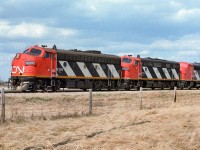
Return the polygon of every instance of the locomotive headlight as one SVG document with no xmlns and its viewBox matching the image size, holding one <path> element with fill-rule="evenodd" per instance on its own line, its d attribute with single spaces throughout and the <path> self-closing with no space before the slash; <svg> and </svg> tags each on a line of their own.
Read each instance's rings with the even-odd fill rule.
<svg viewBox="0 0 200 150">
<path fill-rule="evenodd" d="M 18 52 L 15 57 L 18 59 L 20 58 L 20 54 Z"/>
<path fill-rule="evenodd" d="M 26 66 L 30 65 L 29 66 L 32 65 L 33 65 L 34 67 L 35 63 L 34 61 L 25 61 L 25 65 L 28 65 Z"/>
</svg>

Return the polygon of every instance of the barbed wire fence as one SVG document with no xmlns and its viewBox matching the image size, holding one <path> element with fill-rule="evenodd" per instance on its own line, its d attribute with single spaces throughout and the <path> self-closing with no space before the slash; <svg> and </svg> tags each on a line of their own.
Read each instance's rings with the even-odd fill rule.
<svg viewBox="0 0 200 150">
<path fill-rule="evenodd" d="M 75 117 L 80 117 L 94 115 L 98 115 L 114 113 L 116 112 L 148 110 L 154 109 L 165 108 L 170 107 L 175 104 L 184 105 L 196 105 L 200 104 L 199 98 L 200 92 L 191 92 L 192 96 L 183 91 L 175 89 L 173 90 L 163 90 L 145 91 L 145 89 L 140 88 L 140 91 L 124 91 L 116 92 L 118 91 L 102 92 L 94 92 L 90 89 L 88 93 L 83 92 L 78 94 L 74 93 L 72 94 L 64 93 L 60 94 L 56 93 L 47 94 L 43 93 L 25 94 L 21 96 L 5 94 L 3 87 L 1 90 L 1 110 L 0 108 L 1 116 L 1 123 L 8 121 L 16 121 L 18 122 L 30 120 L 48 120 L 48 119 L 52 120 L 64 118 Z"/>
</svg>

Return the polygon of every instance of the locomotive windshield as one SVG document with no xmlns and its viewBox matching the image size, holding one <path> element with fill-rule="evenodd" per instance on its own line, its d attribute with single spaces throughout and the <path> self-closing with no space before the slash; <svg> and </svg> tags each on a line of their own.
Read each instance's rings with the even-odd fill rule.
<svg viewBox="0 0 200 150">
<path fill-rule="evenodd" d="M 131 63 L 132 59 L 128 58 L 124 58 L 123 57 L 122 62 L 127 63 Z"/>
<path fill-rule="evenodd" d="M 28 49 L 26 50 L 22 53 L 29 54 L 34 56 L 38 56 L 43 52 L 41 50 L 35 49 L 34 48 L 30 50 Z"/>
</svg>

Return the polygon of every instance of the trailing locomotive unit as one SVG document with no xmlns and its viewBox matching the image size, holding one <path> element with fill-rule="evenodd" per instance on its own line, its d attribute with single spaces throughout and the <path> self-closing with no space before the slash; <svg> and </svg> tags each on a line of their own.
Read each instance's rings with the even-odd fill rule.
<svg viewBox="0 0 200 150">
<path fill-rule="evenodd" d="M 61 88 L 80 88 L 84 90 L 89 89 L 87 88 L 100 89 L 104 88 L 111 89 L 117 89 L 121 76 L 121 72 L 120 57 L 112 55 L 103 54 L 99 51 L 91 50 L 85 51 L 75 50 L 64 50 L 56 49 L 56 45 L 52 48 L 46 48 L 46 46 L 38 47 L 40 46 L 34 46 L 29 48 L 22 53 L 18 53 L 15 57 L 12 62 L 12 66 L 11 79 L 13 87 L 21 87 L 22 92 L 28 90 L 32 91 L 52 89 L 54 91 L 55 91 Z"/>
<path fill-rule="evenodd" d="M 191 63 L 185 62 L 180 62 L 180 76 L 181 82 L 180 80 L 179 87 L 180 89 L 187 88 L 192 89 L 190 88 L 194 87 L 195 83 L 193 79 L 194 79 L 194 67 Z"/>
<path fill-rule="evenodd" d="M 143 87 L 148 88 L 153 88 L 151 89 L 158 88 L 162 88 L 160 89 L 168 88 L 172 88 L 180 84 L 179 79 L 180 81 L 180 65 L 178 62 L 159 59 L 147 58 L 138 58 L 130 56 L 124 56 L 120 59 L 122 59 L 122 76 L 124 77 L 125 81 L 126 89 Z"/>
<path fill-rule="evenodd" d="M 193 63 L 194 69 L 194 78 L 195 84 L 194 82 L 194 87 L 199 88 L 200 88 L 200 63 Z"/>
</svg>

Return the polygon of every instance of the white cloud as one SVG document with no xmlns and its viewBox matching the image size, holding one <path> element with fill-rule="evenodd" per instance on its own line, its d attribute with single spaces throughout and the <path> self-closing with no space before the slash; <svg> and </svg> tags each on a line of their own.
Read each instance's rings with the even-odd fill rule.
<svg viewBox="0 0 200 150">
<path fill-rule="evenodd" d="M 81 12 L 81 16 L 82 15 L 93 18 L 93 19 L 98 20 L 105 18 L 112 14 L 116 14 L 117 15 L 112 17 L 127 17 L 131 12 L 131 15 L 134 9 L 134 13 L 139 12 L 141 12 L 141 8 L 146 8 L 142 10 L 145 11 L 150 7 L 147 7 L 141 4 L 140 6 L 140 2 L 129 0 L 85 0 L 83 1 L 77 1 L 74 6 L 76 11 L 79 12 Z"/>
<path fill-rule="evenodd" d="M 111 50 L 113 54 L 116 54 L 120 56 L 127 55 L 131 55 L 135 57 L 139 54 L 142 57 L 156 57 L 165 59 L 169 60 L 184 61 L 189 61 L 193 62 L 196 61 L 200 61 L 199 57 L 197 56 L 200 56 L 200 35 L 198 34 L 193 34 L 189 35 L 186 35 L 178 39 L 174 40 L 158 40 L 154 41 L 151 43 L 143 44 L 145 43 L 124 42 L 117 42 L 119 43 L 113 42 L 107 43 L 108 46 L 106 47 L 101 48 L 101 49 L 105 49 L 110 52 Z"/>
<path fill-rule="evenodd" d="M 178 52 L 178 55 L 181 56 L 193 56 L 200 55 L 200 51 L 196 51 L 192 50 L 190 51 L 182 51 Z"/>
<path fill-rule="evenodd" d="M 58 31 L 57 32 L 64 36 L 69 36 L 74 35 L 77 31 L 69 29 L 64 29 L 60 28 L 62 29 L 58 28 L 54 30 Z"/>
<path fill-rule="evenodd" d="M 18 25 L 12 26 L 7 26 L 11 29 L 8 31 L 7 30 L 7 35 L 10 37 L 27 37 L 38 38 L 43 37 L 46 33 L 47 35 L 47 28 L 44 26 L 39 24 L 23 23 Z"/>
<path fill-rule="evenodd" d="M 47 36 L 51 37 L 56 36 L 70 36 L 75 34 L 76 32 L 76 31 L 72 29 L 62 28 L 57 28 L 49 26 L 43 25 L 44 24 L 30 23 L 22 22 L 21 24 L 13 25 L 6 21 L 0 21 L 0 35 L 1 37 L 14 38 L 24 37 L 31 38 L 43 38 Z M 49 36 L 50 35 L 52 36 Z"/>
<path fill-rule="evenodd" d="M 146 51 L 148 50 L 144 51 L 140 51 L 139 54 L 142 55 L 146 55 L 150 53 L 150 51 Z"/>
<path fill-rule="evenodd" d="M 190 19 L 195 19 L 199 18 L 200 12 L 200 8 L 185 9 L 184 8 L 179 10 L 174 15 L 172 18 L 174 21 L 188 21 Z"/>
<path fill-rule="evenodd" d="M 149 48 L 153 49 L 154 48 L 167 49 L 171 49 L 173 46 L 173 41 L 165 40 L 158 40 L 156 41 L 155 41 L 149 45 Z"/>
<path fill-rule="evenodd" d="M 175 8 L 180 8 L 182 5 L 182 3 L 172 0 L 171 2 L 170 0 L 170 5 Z"/>
<path fill-rule="evenodd" d="M 200 51 L 200 35 L 198 34 L 189 34 L 191 35 L 186 35 L 180 38 L 181 39 L 173 40 L 160 40 L 154 41 L 151 45 L 150 43 L 150 48 L 152 49 L 157 48 L 158 50 L 158 48 L 167 50 L 172 51 L 186 50 L 190 51 L 194 50 L 196 51 Z"/>
</svg>

